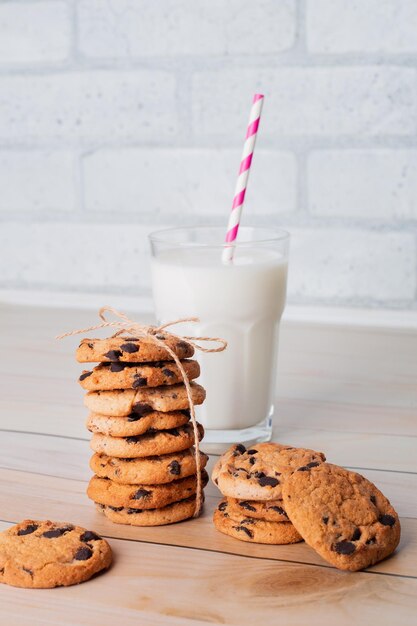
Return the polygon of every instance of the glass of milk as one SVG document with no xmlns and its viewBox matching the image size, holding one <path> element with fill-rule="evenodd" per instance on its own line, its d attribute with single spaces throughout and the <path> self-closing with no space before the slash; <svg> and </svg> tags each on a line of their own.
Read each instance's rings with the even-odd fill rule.
<svg viewBox="0 0 417 626">
<path fill-rule="evenodd" d="M 213 451 L 221 451 L 225 446 L 235 442 L 252 443 L 270 440 L 272 430 L 273 404 L 278 346 L 279 325 L 286 297 L 289 233 L 275 229 L 241 227 L 234 248 L 233 262 L 227 264 L 222 261 L 225 233 L 224 228 L 210 227 L 173 228 L 150 234 L 152 257 L 151 265 L 153 298 L 158 322 L 162 323 L 184 317 L 198 316 L 201 323 L 180 324 L 171 330 L 178 334 L 224 338 L 229 343 L 225 352 L 213 353 L 196 352 L 201 366 L 201 376 L 198 382 L 206 388 L 207 396 L 204 404 L 196 408 L 197 418 L 204 426 L 206 433 L 204 443 Z"/>
</svg>

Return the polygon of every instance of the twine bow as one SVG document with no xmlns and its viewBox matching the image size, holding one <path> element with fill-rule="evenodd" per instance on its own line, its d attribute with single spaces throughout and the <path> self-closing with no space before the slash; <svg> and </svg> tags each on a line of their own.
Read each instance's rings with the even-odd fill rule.
<svg viewBox="0 0 417 626">
<path fill-rule="evenodd" d="M 103 328 L 117 328 L 116 332 L 111 337 L 116 337 L 124 333 L 129 333 L 133 336 L 145 337 L 164 349 L 169 354 L 176 364 L 181 374 L 186 390 L 194 436 L 197 486 L 196 491 L 196 505 L 193 517 L 199 517 L 202 505 L 202 491 L 201 464 L 199 446 L 199 436 L 190 381 L 179 358 L 173 349 L 168 346 L 163 339 L 157 336 L 164 330 L 166 335 L 181 341 L 185 341 L 193 346 L 195 350 L 207 353 L 223 351 L 227 346 L 227 341 L 221 338 L 181 336 L 165 330 L 169 327 L 186 322 L 200 322 L 198 317 L 183 318 L 168 322 L 159 326 L 143 325 L 130 319 L 127 315 L 109 306 L 105 306 L 99 309 L 99 317 L 103 319 L 101 323 L 87 328 L 74 330 L 60 335 L 55 338 L 59 339 Z M 208 348 L 196 343 L 201 341 L 219 343 L 218 347 Z M 117 319 L 109 322 L 105 317 L 105 313 L 112 313 Z"/>
</svg>

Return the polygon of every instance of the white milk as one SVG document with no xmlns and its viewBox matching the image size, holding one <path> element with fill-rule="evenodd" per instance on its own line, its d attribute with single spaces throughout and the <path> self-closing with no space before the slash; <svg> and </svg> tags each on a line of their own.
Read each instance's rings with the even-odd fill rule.
<svg viewBox="0 0 417 626">
<path fill-rule="evenodd" d="M 202 336 L 221 337 L 229 341 L 225 352 L 205 354 L 199 351 L 196 356 L 201 366 L 201 376 L 198 381 L 207 389 L 207 400 L 197 411 L 198 418 L 207 429 L 240 429 L 250 427 L 262 421 L 270 414 L 275 376 L 279 321 L 284 308 L 286 292 L 287 265 L 277 251 L 259 248 L 236 249 L 233 265 L 222 265 L 219 249 L 188 248 L 164 251 L 152 260 L 152 278 L 156 317 L 162 322 L 187 316 L 198 316 L 202 323 L 173 328 L 173 332 Z"/>
</svg>

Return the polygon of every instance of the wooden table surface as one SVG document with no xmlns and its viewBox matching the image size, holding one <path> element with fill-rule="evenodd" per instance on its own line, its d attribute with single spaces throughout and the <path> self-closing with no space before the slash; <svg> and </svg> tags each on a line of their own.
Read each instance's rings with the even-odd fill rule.
<svg viewBox="0 0 417 626">
<path fill-rule="evenodd" d="M 402 542 L 394 556 L 362 573 L 345 573 L 332 568 L 304 543 L 290 546 L 267 546 L 244 543 L 216 532 L 210 518 L 220 495 L 213 484 L 208 485 L 205 509 L 202 518 L 160 528 L 138 528 L 113 524 L 100 515 L 85 495 L 90 453 L 81 391 L 75 380 L 82 366 L 75 363 L 73 352 L 78 339 L 53 340 L 56 333 L 96 323 L 96 312 L 0 305 L 1 386 L 0 401 L 0 530 L 27 517 L 67 521 L 94 529 L 109 539 L 115 555 L 111 570 L 80 586 L 50 590 L 26 590 L 0 585 L 0 623 L 9 626 L 36 624 L 95 625 L 170 625 L 225 624 L 296 625 L 399 624 L 417 624 L 417 333 L 411 331 L 340 327 L 290 322 L 282 324 L 279 375 L 274 440 L 324 451 L 328 460 L 358 470 L 377 484 L 393 503 L 402 520 Z"/>
</svg>

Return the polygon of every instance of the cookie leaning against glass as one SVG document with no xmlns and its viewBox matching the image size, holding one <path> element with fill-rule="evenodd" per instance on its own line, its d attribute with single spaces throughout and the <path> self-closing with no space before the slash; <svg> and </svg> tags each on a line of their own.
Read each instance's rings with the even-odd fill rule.
<svg viewBox="0 0 417 626">
<path fill-rule="evenodd" d="M 195 513 L 197 504 L 196 495 L 198 491 L 197 472 L 200 471 L 200 489 L 205 486 L 208 478 L 203 469 L 207 461 L 206 455 L 195 450 L 195 431 L 190 421 L 189 399 L 179 366 L 161 344 L 164 340 L 178 358 L 190 385 L 191 398 L 194 404 L 201 404 L 205 397 L 205 390 L 193 380 L 201 374 L 197 360 L 187 360 L 195 351 L 191 345 L 162 333 L 158 335 L 158 345 L 147 338 L 120 336 L 103 339 L 83 339 L 77 351 L 77 359 L 81 362 L 102 361 L 92 370 L 84 370 L 79 377 L 80 384 L 86 391 L 85 404 L 91 411 L 86 426 L 92 433 L 91 446 L 95 453 L 90 464 L 95 474 L 90 481 L 87 493 L 104 515 L 113 522 L 141 526 L 149 526 L 173 523 L 192 517 Z M 197 424 L 199 440 L 203 437 L 204 431 L 201 425 Z"/>
</svg>

